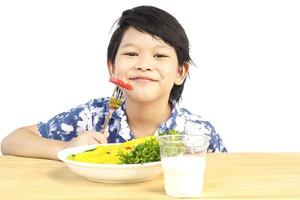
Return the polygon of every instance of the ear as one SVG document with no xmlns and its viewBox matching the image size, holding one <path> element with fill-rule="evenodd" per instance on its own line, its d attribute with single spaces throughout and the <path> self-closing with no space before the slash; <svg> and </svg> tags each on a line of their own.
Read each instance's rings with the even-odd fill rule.
<svg viewBox="0 0 300 200">
<path fill-rule="evenodd" d="M 188 63 L 184 63 L 181 67 L 178 67 L 178 73 L 177 77 L 175 81 L 175 85 L 181 85 L 184 81 L 186 77 L 188 74 L 189 69 L 189 65 Z"/>
<path fill-rule="evenodd" d="M 109 74 L 110 76 L 114 75 L 115 71 L 115 68 L 111 61 L 108 61 L 107 65 L 108 67 Z"/>
</svg>

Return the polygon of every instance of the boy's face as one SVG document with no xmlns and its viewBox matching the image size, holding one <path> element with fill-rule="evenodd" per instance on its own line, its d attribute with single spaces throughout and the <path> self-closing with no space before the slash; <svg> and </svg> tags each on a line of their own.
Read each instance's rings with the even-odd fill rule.
<svg viewBox="0 0 300 200">
<path fill-rule="evenodd" d="M 179 68 L 177 56 L 174 48 L 168 45 L 159 38 L 155 38 L 147 33 L 143 33 L 131 27 L 129 27 L 125 32 L 116 55 L 114 66 L 110 63 L 109 66 L 110 74 L 133 86 L 133 91 L 125 91 L 125 97 L 142 102 L 147 102 L 161 99 L 168 100 L 172 88 L 174 84 L 179 85 L 183 83 L 188 71 L 188 64 L 186 64 L 181 68 Z"/>
</svg>

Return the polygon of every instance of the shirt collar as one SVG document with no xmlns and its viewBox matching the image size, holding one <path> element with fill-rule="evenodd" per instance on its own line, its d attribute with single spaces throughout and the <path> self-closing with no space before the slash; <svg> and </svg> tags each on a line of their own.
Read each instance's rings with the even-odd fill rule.
<svg viewBox="0 0 300 200">
<path fill-rule="evenodd" d="M 172 106 L 172 110 L 170 116 L 167 121 L 161 123 L 155 134 L 156 135 L 158 135 L 158 132 L 163 133 L 169 130 L 175 129 L 179 131 L 183 131 L 184 130 L 185 118 L 181 108 L 178 102 L 174 101 L 171 102 Z M 119 121 L 120 123 L 118 133 L 123 139 L 127 141 L 132 139 L 133 135 L 129 127 L 126 113 L 125 108 L 125 101 L 123 101 L 121 105 L 117 110 L 112 113 L 112 118 Z"/>
</svg>

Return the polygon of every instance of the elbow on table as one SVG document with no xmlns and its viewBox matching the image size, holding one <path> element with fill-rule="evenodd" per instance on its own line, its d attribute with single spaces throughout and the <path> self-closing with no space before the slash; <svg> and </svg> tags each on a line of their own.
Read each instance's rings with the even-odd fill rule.
<svg viewBox="0 0 300 200">
<path fill-rule="evenodd" d="M 3 155 L 13 155 L 17 148 L 15 147 L 22 142 L 24 138 L 25 139 L 23 134 L 28 132 L 36 134 L 33 130 L 35 130 L 33 127 L 35 126 L 24 126 L 26 127 L 21 127 L 15 130 L 9 134 L 5 137 L 3 139 L 1 143 L 1 151 Z"/>
</svg>

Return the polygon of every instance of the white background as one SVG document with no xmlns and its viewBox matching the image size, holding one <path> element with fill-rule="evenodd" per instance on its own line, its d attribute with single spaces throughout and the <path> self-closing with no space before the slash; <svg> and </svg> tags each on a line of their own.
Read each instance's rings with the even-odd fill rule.
<svg viewBox="0 0 300 200">
<path fill-rule="evenodd" d="M 113 87 L 108 81 L 108 74 L 106 68 L 106 50 L 114 21 L 120 16 L 123 10 L 139 5 L 154 5 L 166 10 L 177 18 L 184 27 L 191 42 L 191 55 L 197 67 L 192 67 L 190 77 L 186 84 L 182 103 L 194 113 L 198 114 L 211 121 L 222 137 L 229 151 L 234 152 L 275 152 L 300 150 L 299 139 L 300 130 L 299 123 L 300 104 L 299 91 L 300 80 L 299 76 L 300 58 L 300 2 L 287 0 L 277 1 L 170 1 L 131 1 L 127 0 L 93 1 L 60 0 L 44 1 L 24 1 L 9 0 L 0 2 L 0 140 L 15 128 L 39 122 L 94 98 L 110 95 Z"/>
</svg>

